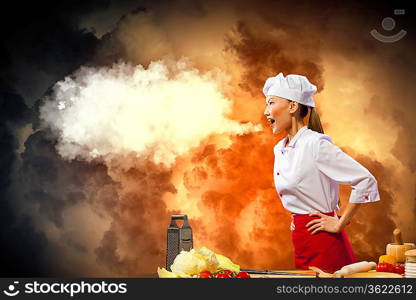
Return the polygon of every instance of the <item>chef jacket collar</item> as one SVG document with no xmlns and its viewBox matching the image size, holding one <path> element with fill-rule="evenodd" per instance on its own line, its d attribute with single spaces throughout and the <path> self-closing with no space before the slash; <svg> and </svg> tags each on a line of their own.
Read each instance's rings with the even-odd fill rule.
<svg viewBox="0 0 416 300">
<path fill-rule="evenodd" d="M 309 128 L 305 125 L 300 129 L 298 131 L 295 135 L 291 140 L 287 146 L 287 147 L 291 147 L 294 148 L 297 141 L 299 139 L 303 132 L 304 132 Z M 287 135 L 282 145 L 283 149 L 287 141 L 288 137 Z"/>
</svg>

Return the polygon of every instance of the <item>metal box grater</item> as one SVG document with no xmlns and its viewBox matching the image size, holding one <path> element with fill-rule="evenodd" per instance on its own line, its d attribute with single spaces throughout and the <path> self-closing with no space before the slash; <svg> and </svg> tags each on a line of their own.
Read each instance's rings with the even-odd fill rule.
<svg viewBox="0 0 416 300">
<path fill-rule="evenodd" d="M 188 220 L 187 215 L 180 214 L 182 215 L 172 215 L 170 224 L 167 231 L 167 243 L 166 266 L 167 270 L 171 271 L 170 266 L 172 265 L 175 258 L 182 250 L 188 251 L 193 248 L 193 243 L 192 230 L 189 224 Z M 183 220 L 183 224 L 182 227 L 178 227 L 176 220 Z"/>
</svg>

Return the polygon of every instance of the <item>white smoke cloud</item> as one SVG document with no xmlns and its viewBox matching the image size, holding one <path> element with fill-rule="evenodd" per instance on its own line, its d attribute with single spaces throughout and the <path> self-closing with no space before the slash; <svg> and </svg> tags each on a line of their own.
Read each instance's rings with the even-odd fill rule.
<svg viewBox="0 0 416 300">
<path fill-rule="evenodd" d="M 57 150 L 62 157 L 68 159 L 80 158 L 89 161 L 97 157 L 105 159 L 114 155 L 126 155 L 132 152 L 150 157 L 155 163 L 162 163 L 169 167 L 177 157 L 186 153 L 211 134 L 241 135 L 253 131 L 260 131 L 262 126 L 249 123 L 243 124 L 227 118 L 231 111 L 232 102 L 223 95 L 226 84 L 226 78 L 220 71 L 212 71 L 202 74 L 198 70 L 190 68 L 184 59 L 172 64 L 163 61 L 152 62 L 146 70 L 142 65 L 135 66 L 124 63 L 118 63 L 109 68 L 82 67 L 71 76 L 59 82 L 54 86 L 52 95 L 46 98 L 40 110 L 40 116 L 43 121 L 43 125 L 52 128 L 59 136 Z"/>
</svg>

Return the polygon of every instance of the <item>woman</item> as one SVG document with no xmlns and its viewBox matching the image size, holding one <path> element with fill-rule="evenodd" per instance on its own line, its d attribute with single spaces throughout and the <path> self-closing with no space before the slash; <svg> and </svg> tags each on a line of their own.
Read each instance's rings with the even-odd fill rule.
<svg viewBox="0 0 416 300">
<path fill-rule="evenodd" d="M 316 86 L 310 83 L 306 77 L 298 75 L 289 75 L 285 77 L 281 72 L 275 77 L 268 78 L 264 86 L 263 91 L 266 97 L 266 108 L 264 113 L 269 122 L 274 134 L 284 132 L 288 135 L 278 142 L 274 148 L 275 159 L 274 170 L 274 179 L 276 188 L 285 209 L 292 213 L 292 222 L 291 226 L 296 268 L 306 269 L 310 266 L 315 266 L 329 272 L 333 272 L 348 264 L 355 262 L 354 254 L 344 229 L 362 203 L 374 202 L 380 200 L 376 179 L 368 170 L 333 144 L 329 136 L 324 134 L 322 128 L 319 117 L 315 109 L 313 97 L 316 91 Z M 348 203 L 343 215 L 339 218 L 336 213 L 339 209 L 339 197 L 338 190 L 339 184 L 348 184 L 353 188 Z M 310 109 L 309 126 L 304 126 L 304 119 L 308 113 Z"/>
</svg>

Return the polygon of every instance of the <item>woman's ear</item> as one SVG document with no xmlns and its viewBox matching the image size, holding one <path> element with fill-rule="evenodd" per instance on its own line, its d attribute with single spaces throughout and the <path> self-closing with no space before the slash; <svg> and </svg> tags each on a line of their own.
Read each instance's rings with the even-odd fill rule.
<svg viewBox="0 0 416 300">
<path fill-rule="evenodd" d="M 295 113 L 298 109 L 299 108 L 299 104 L 297 102 L 293 101 L 291 101 L 289 105 L 289 111 L 291 114 Z"/>
</svg>

